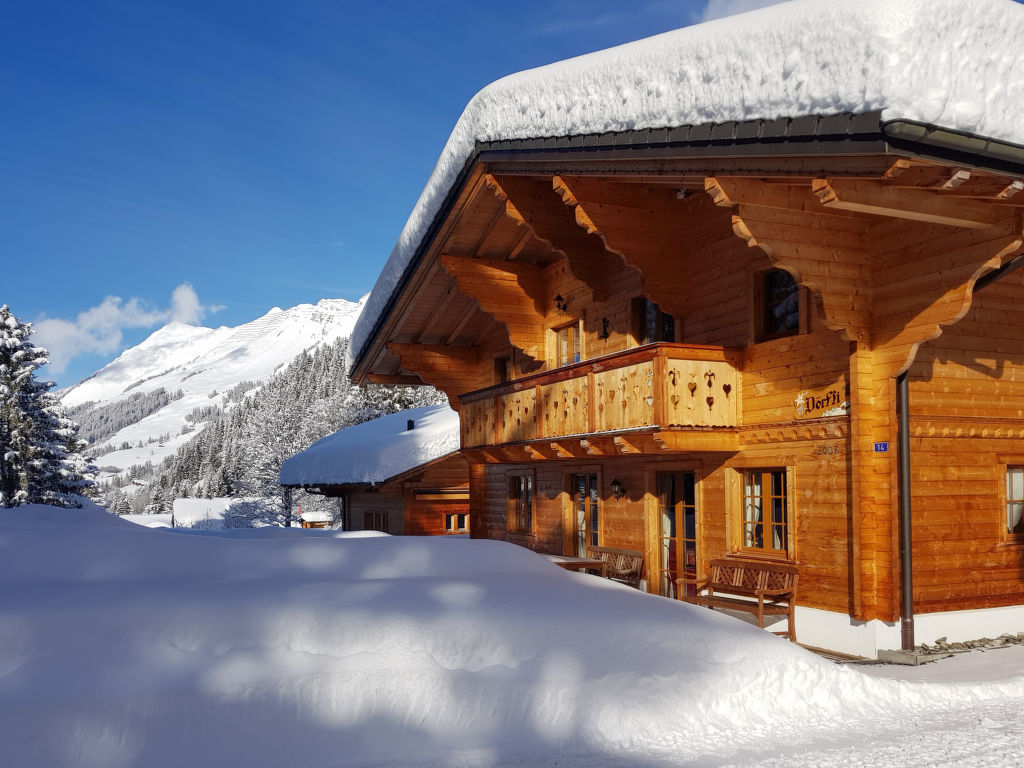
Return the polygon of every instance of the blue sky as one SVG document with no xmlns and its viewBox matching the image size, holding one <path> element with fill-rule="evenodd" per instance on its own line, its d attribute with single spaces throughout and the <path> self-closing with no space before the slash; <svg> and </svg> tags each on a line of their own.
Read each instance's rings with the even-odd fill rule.
<svg viewBox="0 0 1024 768">
<path fill-rule="evenodd" d="M 238 325 L 279 307 L 328 298 L 357 299 L 372 287 L 461 110 L 478 89 L 506 74 L 629 41 L 773 0 L 522 0 L 516 3 L 437 1 L 357 3 L 323 0 L 187 2 L 36 1 L 7 4 L 0 34 L 0 89 L 6 114 L 0 126 L 0 301 L 37 328 L 56 359 L 46 374 L 66 386 L 86 376 L 172 318 L 212 325 Z"/>
</svg>

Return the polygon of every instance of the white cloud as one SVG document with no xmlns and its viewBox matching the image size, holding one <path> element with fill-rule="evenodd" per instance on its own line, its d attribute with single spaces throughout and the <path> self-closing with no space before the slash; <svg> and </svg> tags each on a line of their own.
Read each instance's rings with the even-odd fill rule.
<svg viewBox="0 0 1024 768">
<path fill-rule="evenodd" d="M 83 354 L 112 354 L 121 348 L 124 330 L 132 328 L 145 328 L 173 321 L 195 324 L 200 323 L 205 315 L 223 309 L 222 305 L 203 306 L 191 284 L 183 282 L 172 291 L 171 307 L 165 310 L 150 308 L 137 298 L 132 298 L 125 302 L 121 297 L 108 296 L 98 305 L 80 313 L 74 321 L 45 317 L 33 323 L 35 340 L 48 350 L 50 359 L 49 370 L 56 375 L 64 372 L 72 359 Z"/>
<path fill-rule="evenodd" d="M 702 22 L 734 15 L 777 4 L 786 0 L 709 0 L 699 19 Z"/>
</svg>

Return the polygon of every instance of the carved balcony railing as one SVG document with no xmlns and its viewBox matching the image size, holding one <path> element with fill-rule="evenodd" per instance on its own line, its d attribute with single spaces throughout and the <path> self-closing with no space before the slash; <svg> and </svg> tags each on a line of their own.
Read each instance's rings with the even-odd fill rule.
<svg viewBox="0 0 1024 768">
<path fill-rule="evenodd" d="M 656 343 L 585 361 L 461 395 L 463 448 L 519 443 L 572 436 L 586 439 L 586 435 L 641 430 L 674 432 L 738 427 L 740 349 L 668 343 Z"/>
</svg>

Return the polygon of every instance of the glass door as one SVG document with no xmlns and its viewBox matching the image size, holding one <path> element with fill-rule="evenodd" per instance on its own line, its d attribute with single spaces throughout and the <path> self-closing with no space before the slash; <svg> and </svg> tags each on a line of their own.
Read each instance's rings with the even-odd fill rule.
<svg viewBox="0 0 1024 768">
<path fill-rule="evenodd" d="M 682 595 L 694 595 L 697 575 L 698 549 L 696 494 L 695 496 L 696 476 L 694 472 L 676 472 L 672 473 L 656 473 L 659 516 L 660 594 L 669 597 L 677 597 L 677 579 L 684 578 L 688 581 L 682 586 Z"/>
<path fill-rule="evenodd" d="M 599 525 L 599 499 L 597 474 L 577 474 L 572 476 L 571 485 L 573 492 L 574 545 L 576 557 L 585 557 L 587 545 L 599 545 L 600 530 Z"/>
</svg>

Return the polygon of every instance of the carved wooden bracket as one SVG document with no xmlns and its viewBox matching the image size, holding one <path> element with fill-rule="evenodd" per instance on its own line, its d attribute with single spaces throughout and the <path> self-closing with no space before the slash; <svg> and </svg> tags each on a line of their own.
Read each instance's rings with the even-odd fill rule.
<svg viewBox="0 0 1024 768">
<path fill-rule="evenodd" d="M 554 189 L 560 194 L 564 203 L 574 209 L 576 223 L 585 231 L 600 236 L 607 250 L 620 256 L 624 262 L 641 270 L 644 293 L 668 312 L 682 316 L 688 309 L 688 291 L 691 287 L 685 277 L 688 260 L 702 258 L 701 250 L 728 235 L 728 215 L 711 204 L 705 195 L 692 195 L 680 200 L 673 189 L 606 181 L 585 177 L 555 176 L 553 180 Z"/>
<path fill-rule="evenodd" d="M 827 326 L 858 342 L 869 342 L 879 364 L 893 377 L 909 367 L 920 344 L 941 334 L 941 329 L 961 319 L 970 308 L 974 282 L 985 272 L 999 267 L 1022 247 L 1021 214 L 986 203 L 943 197 L 940 190 L 889 188 L 875 182 L 817 179 L 807 186 L 768 184 L 753 178 L 707 178 L 706 189 L 717 204 L 734 210 L 732 222 L 735 234 L 766 252 L 775 265 L 792 273 L 799 284 L 809 287 L 821 297 Z M 883 217 L 902 221 L 898 233 L 878 227 Z"/>
<path fill-rule="evenodd" d="M 485 386 L 487 382 L 481 380 L 482 370 L 480 350 L 476 347 L 416 344 L 393 342 L 387 342 L 387 349 L 399 358 L 403 369 L 415 372 L 425 382 L 445 393 L 452 407 L 458 410 L 459 404 L 458 395 L 462 392 L 472 391 Z"/>
<path fill-rule="evenodd" d="M 543 359 L 545 339 L 541 270 L 533 264 L 510 261 L 498 261 L 460 257 L 449 254 L 442 254 L 439 261 L 455 279 L 461 292 L 478 302 L 482 310 L 507 327 L 510 343 L 522 351 L 525 356 L 534 360 Z"/>
<path fill-rule="evenodd" d="M 567 265 L 571 274 L 590 288 L 596 301 L 603 302 L 610 296 L 612 277 L 622 264 L 608 253 L 600 240 L 590 236 L 577 226 L 571 211 L 567 211 L 551 187 L 550 181 L 518 176 L 487 177 L 486 182 L 497 197 L 505 200 L 505 212 L 508 217 L 529 228 L 537 238 L 548 243 L 567 260 Z"/>
</svg>

